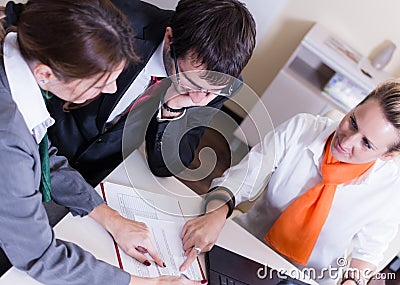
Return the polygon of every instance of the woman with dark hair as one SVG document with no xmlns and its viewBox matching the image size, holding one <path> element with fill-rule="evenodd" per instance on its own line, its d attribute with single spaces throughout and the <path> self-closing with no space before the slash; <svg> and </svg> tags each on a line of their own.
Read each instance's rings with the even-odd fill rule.
<svg viewBox="0 0 400 285">
<path fill-rule="evenodd" d="M 87 184 L 80 174 L 71 168 L 64 157 L 59 156 L 47 137 L 47 130 L 54 122 L 46 109 L 46 100 L 55 96 L 67 101 L 66 109 L 77 107 L 94 99 L 101 93 L 114 93 L 116 89 L 116 79 L 126 66 L 137 61 L 132 42 L 133 34 L 124 16 L 108 0 L 30 0 L 21 12 L 16 30 L 7 32 L 2 40 L 2 61 L 0 71 L 0 171 L 1 175 L 0 224 L 1 229 L 0 246 L 15 267 L 26 272 L 35 279 L 46 284 L 205 284 L 177 277 L 141 278 L 129 274 L 120 269 L 95 259 L 92 255 L 72 243 L 56 239 L 50 226 L 42 201 L 52 200 L 68 208 L 75 215 L 88 215 L 101 224 L 126 252 L 147 266 L 152 265 L 144 253 L 149 254 L 158 266 L 165 267 L 151 242 L 149 231 L 145 224 L 125 219 L 106 205 L 93 188 Z"/>
</svg>

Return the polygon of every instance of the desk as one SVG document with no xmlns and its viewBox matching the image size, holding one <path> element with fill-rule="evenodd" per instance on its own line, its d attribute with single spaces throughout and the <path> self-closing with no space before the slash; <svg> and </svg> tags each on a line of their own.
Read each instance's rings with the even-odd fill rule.
<svg viewBox="0 0 400 285">
<path fill-rule="evenodd" d="M 55 226 L 54 230 L 57 238 L 73 242 L 90 252 L 97 258 L 105 261 L 118 267 L 118 264 L 112 238 L 102 227 L 89 217 L 73 217 L 70 213 Z M 186 198 L 194 195 L 192 191 L 178 180 L 172 177 L 165 178 L 155 177 L 152 175 L 141 152 L 135 151 L 119 166 L 114 170 L 106 180 L 110 182 L 131 186 L 129 177 L 138 177 L 139 179 L 132 184 L 137 188 L 159 193 L 160 185 L 164 188 L 179 196 L 179 199 L 188 202 Z M 265 245 L 231 220 L 228 220 L 223 229 L 217 244 L 222 247 L 235 251 L 240 254 L 276 269 L 284 269 L 290 272 L 298 272 L 296 268 Z M 1 277 L 0 282 L 1 285 L 13 285 L 17 284 L 32 285 L 42 284 L 30 278 L 26 273 L 20 271 L 15 268 L 12 268 Z M 182 209 L 184 213 L 192 213 L 200 209 L 200 199 L 190 199 L 190 203 L 182 204 Z M 204 258 L 200 258 L 200 260 L 204 269 Z M 306 282 L 315 284 L 317 283 L 307 280 Z M 93 237 L 96 237 L 95 243 Z"/>
</svg>

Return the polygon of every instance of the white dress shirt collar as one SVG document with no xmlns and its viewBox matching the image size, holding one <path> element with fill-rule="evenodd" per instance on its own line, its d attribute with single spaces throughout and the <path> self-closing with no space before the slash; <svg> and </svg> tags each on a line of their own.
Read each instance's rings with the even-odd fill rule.
<svg viewBox="0 0 400 285">
<path fill-rule="evenodd" d="M 3 54 L 5 69 L 12 96 L 20 111 L 29 130 L 34 137 L 37 143 L 41 141 L 47 130 L 54 122 L 47 110 L 38 85 L 28 65 L 21 55 L 17 40 L 17 33 L 8 33 L 4 41 L 4 56 Z"/>
<path fill-rule="evenodd" d="M 140 72 L 126 91 L 115 107 L 111 112 L 106 122 L 111 122 L 117 116 L 123 113 L 130 105 L 137 98 L 145 91 L 148 86 L 152 76 L 160 77 L 160 78 L 168 76 L 164 67 L 163 54 L 164 40 L 158 47 L 149 60 L 144 68 Z"/>
<path fill-rule="evenodd" d="M 330 125 L 316 137 L 316 138 L 308 147 L 308 149 L 315 155 L 313 156 L 315 165 L 319 165 L 322 158 L 322 156 L 326 142 L 329 136 L 335 131 L 337 126 L 339 122 L 338 123 Z M 320 123 L 317 119 L 316 124 Z"/>
<path fill-rule="evenodd" d="M 163 56 L 164 41 L 162 41 L 156 50 L 153 54 L 144 68 L 144 71 L 145 75 L 149 76 L 164 77 L 168 77 L 168 75 L 165 69 L 164 61 Z"/>
</svg>

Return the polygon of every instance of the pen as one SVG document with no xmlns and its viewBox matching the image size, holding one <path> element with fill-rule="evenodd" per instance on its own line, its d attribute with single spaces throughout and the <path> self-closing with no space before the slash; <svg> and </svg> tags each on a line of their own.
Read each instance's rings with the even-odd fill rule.
<svg viewBox="0 0 400 285">
<path fill-rule="evenodd" d="M 181 277 L 185 277 L 186 279 L 190 280 L 190 279 L 186 274 L 182 273 L 181 272 Z"/>
</svg>

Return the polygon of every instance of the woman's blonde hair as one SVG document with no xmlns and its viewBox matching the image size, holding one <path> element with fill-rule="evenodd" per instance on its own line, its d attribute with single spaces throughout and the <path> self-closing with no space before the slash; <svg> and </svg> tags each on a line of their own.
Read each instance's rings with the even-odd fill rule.
<svg viewBox="0 0 400 285">
<path fill-rule="evenodd" d="M 381 107 L 385 117 L 400 133 L 400 81 L 391 80 L 383 83 L 378 86 L 372 91 L 369 94 L 359 105 L 360 105 L 367 101 L 367 100 L 374 99 L 378 101 Z M 388 152 L 400 151 L 400 136 L 398 142 L 389 148 Z"/>
</svg>

